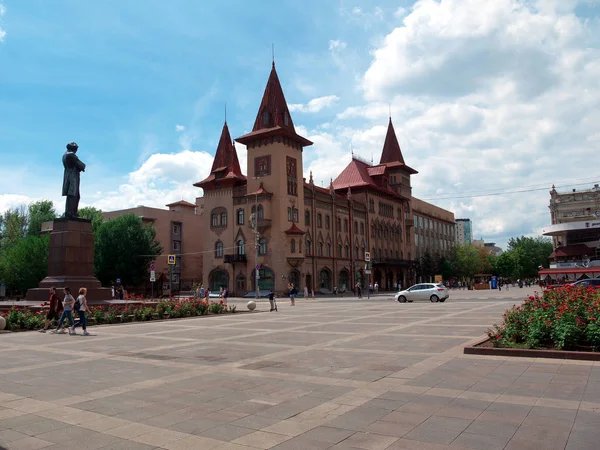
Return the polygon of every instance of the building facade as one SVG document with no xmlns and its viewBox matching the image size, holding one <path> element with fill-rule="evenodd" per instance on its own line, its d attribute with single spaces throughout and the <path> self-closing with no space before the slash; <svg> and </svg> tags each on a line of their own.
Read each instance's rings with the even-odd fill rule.
<svg viewBox="0 0 600 450">
<path fill-rule="evenodd" d="M 582 264 L 587 260 L 600 258 L 600 187 L 597 183 L 593 188 L 585 190 L 572 189 L 571 191 L 560 193 L 553 187 L 550 193 L 550 201 L 549 205 L 551 220 L 551 225 L 543 228 L 543 234 L 552 238 L 554 251 L 551 256 L 551 267 Z"/>
<path fill-rule="evenodd" d="M 151 224 L 156 230 L 156 241 L 160 242 L 164 253 L 154 261 L 156 280 L 153 286 L 149 279 L 146 285 L 138 287 L 150 292 L 153 290 L 156 295 L 168 295 L 191 290 L 193 284 L 201 282 L 203 274 L 202 241 L 199 237 L 198 231 L 203 227 L 203 219 L 197 212 L 197 205 L 184 201 L 181 201 L 167 205 L 168 210 L 142 206 L 110 212 L 103 212 L 104 220 L 110 220 L 124 215 L 131 214 L 140 217 L 145 224 Z M 176 256 L 176 263 L 171 268 L 167 263 L 167 257 L 170 253 Z"/>
<path fill-rule="evenodd" d="M 455 223 L 456 237 L 456 243 L 460 245 L 468 245 L 472 244 L 472 224 L 470 219 L 456 219 Z"/>
<path fill-rule="evenodd" d="M 453 213 L 414 197 L 412 198 L 413 210 L 414 240 L 415 246 L 415 257 L 421 258 L 428 252 L 431 256 L 444 257 L 449 258 L 455 242 L 455 221 Z"/>
<path fill-rule="evenodd" d="M 227 123 L 223 127 L 210 175 L 194 185 L 203 189 L 204 195 L 195 202 L 204 209 L 201 234 L 204 245 L 203 278 L 205 285 L 214 291 L 226 286 L 234 295 L 243 295 L 250 291 L 274 289 L 278 293 L 286 293 L 288 284 L 293 283 L 298 289 L 326 293 L 335 290 L 353 289 L 357 282 L 363 286 L 376 283 L 383 289 L 392 289 L 395 283 L 409 285 L 416 280 L 415 267 L 414 227 L 410 176 L 418 173 L 405 163 L 390 119 L 380 161 L 376 166 L 355 156 L 328 188 L 316 186 L 310 173 L 308 182 L 303 173 L 303 150 L 313 143 L 296 133 L 277 73 L 273 64 L 252 131 L 235 140 L 247 146 L 247 176 L 242 173 Z M 370 252 L 371 267 L 365 267 L 365 252 Z"/>
</svg>

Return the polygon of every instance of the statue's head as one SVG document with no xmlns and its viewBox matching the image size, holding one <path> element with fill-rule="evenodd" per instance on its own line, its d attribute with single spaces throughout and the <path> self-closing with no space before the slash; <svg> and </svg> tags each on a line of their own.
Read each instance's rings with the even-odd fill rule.
<svg viewBox="0 0 600 450">
<path fill-rule="evenodd" d="M 78 149 L 78 147 L 77 143 L 73 142 L 69 142 L 66 147 L 68 151 L 76 153 Z"/>
</svg>

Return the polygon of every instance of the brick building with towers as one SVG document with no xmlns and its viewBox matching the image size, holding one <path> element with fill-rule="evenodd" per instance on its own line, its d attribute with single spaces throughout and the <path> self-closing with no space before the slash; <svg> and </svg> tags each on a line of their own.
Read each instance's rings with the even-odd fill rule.
<svg viewBox="0 0 600 450">
<path fill-rule="evenodd" d="M 196 201 L 203 211 L 202 235 L 203 247 L 203 281 L 212 291 L 227 286 L 232 295 L 242 295 L 257 288 L 284 293 L 289 283 L 294 283 L 300 292 L 306 287 L 311 291 L 327 293 L 334 290 L 353 289 L 357 282 L 363 285 L 378 283 L 381 289 L 392 289 L 397 282 L 406 287 L 416 281 L 411 179 L 417 172 L 405 162 L 390 118 L 379 164 L 375 165 L 355 156 L 328 188 L 318 187 L 313 181 L 312 174 L 306 179 L 303 172 L 303 151 L 313 143 L 297 133 L 275 68 L 273 64 L 252 131 L 234 140 L 248 147 L 246 176 L 242 172 L 228 125 L 224 124 L 209 177 L 195 184 L 205 193 Z M 365 269 L 365 252 L 370 252 L 372 266 L 368 275 Z"/>
</svg>

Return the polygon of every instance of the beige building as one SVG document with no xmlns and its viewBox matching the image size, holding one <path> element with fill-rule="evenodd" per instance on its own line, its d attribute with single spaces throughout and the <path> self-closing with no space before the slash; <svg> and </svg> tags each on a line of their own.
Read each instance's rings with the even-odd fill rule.
<svg viewBox="0 0 600 450">
<path fill-rule="evenodd" d="M 303 173 L 303 150 L 313 143 L 297 134 L 275 69 L 273 65 L 252 131 L 235 140 L 247 146 L 248 156 L 247 177 L 242 173 L 227 123 L 225 122 L 209 177 L 194 185 L 204 190 L 204 196 L 195 202 L 203 209 L 203 228 L 200 235 L 204 244 L 203 279 L 210 289 L 229 288 L 233 295 L 242 295 L 257 288 L 285 293 L 291 281 L 301 292 L 305 287 L 316 292 L 351 289 L 358 283 L 362 285 L 378 283 L 381 289 L 391 289 L 399 281 L 404 287 L 416 281 L 412 198 L 410 176 L 418 173 L 405 163 L 390 119 L 380 161 L 376 166 L 355 156 L 328 188 L 316 187 L 310 173 L 307 181 Z M 421 201 L 422 217 L 434 218 L 436 223 L 453 224 L 452 214 Z M 450 237 L 444 229 L 423 234 L 436 246 Z M 372 267 L 366 268 L 365 257 L 369 251 Z"/>
<path fill-rule="evenodd" d="M 434 257 L 449 257 L 455 241 L 455 223 L 454 214 L 451 212 L 413 197 L 412 199 L 415 243 L 415 254 L 417 258 L 421 258 L 427 253 Z"/>
<path fill-rule="evenodd" d="M 203 222 L 201 215 L 196 213 L 199 208 L 195 204 L 184 201 L 180 201 L 167 205 L 168 210 L 143 206 L 110 212 L 103 212 L 104 220 L 110 220 L 123 215 L 132 214 L 142 219 L 144 223 L 153 225 L 156 231 L 156 239 L 163 248 L 163 254 L 154 262 L 156 277 L 154 288 L 155 294 L 169 295 L 172 288 L 173 293 L 190 290 L 193 284 L 201 281 L 203 272 L 202 265 L 202 254 L 203 242 L 199 237 Z M 167 257 L 170 253 L 176 256 L 176 263 L 172 269 L 172 283 L 169 283 L 170 267 L 167 263 Z M 144 288 L 150 293 L 152 286 L 149 280 Z"/>
</svg>

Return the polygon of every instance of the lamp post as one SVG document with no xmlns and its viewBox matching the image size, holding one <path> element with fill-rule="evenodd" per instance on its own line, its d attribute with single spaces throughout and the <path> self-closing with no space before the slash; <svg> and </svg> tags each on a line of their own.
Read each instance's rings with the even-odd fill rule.
<svg viewBox="0 0 600 450">
<path fill-rule="evenodd" d="M 255 236 L 255 281 L 256 299 L 258 300 L 260 296 L 259 286 L 259 282 L 260 276 L 258 259 L 260 246 L 260 242 L 258 228 L 258 187 L 255 194 L 255 210 L 250 219 L 253 229 Z M 254 180 L 258 180 L 260 177 L 253 177 Z"/>
</svg>

